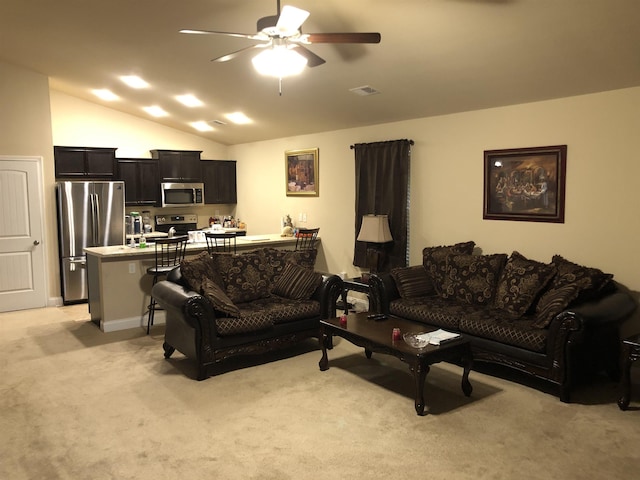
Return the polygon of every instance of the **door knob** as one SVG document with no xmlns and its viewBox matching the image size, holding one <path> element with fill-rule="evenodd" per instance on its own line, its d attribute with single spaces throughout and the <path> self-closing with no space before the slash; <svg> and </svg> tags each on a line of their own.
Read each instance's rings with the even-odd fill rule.
<svg viewBox="0 0 640 480">
<path fill-rule="evenodd" d="M 34 240 L 33 244 L 37 246 L 38 245 L 41 243 L 37 240 Z"/>
</svg>

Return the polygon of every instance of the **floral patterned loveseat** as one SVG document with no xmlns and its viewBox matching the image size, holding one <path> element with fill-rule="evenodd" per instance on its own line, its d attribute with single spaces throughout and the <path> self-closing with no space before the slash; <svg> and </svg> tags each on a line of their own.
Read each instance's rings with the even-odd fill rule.
<svg viewBox="0 0 640 480">
<path fill-rule="evenodd" d="M 196 361 L 198 380 L 206 379 L 226 359 L 232 356 L 256 354 L 291 345 L 304 339 L 319 336 L 319 320 L 335 317 L 335 303 L 342 291 L 342 281 L 337 275 L 328 275 L 313 271 L 317 250 L 305 250 L 297 251 L 264 248 L 239 254 L 203 252 L 195 257 L 186 259 L 163 280 L 154 285 L 151 293 L 166 313 L 166 321 L 164 345 L 165 357 L 169 358 L 175 350 Z"/>
<path fill-rule="evenodd" d="M 603 366 L 612 378 L 619 376 L 619 326 L 636 308 L 633 298 L 612 280 L 613 276 L 596 269 L 578 265 L 556 254 L 548 264 L 528 259 L 519 253 L 484 255 L 473 254 L 475 243 L 470 241 L 447 246 L 430 247 L 423 249 L 423 264 L 395 269 L 387 273 L 372 276 L 370 282 L 370 310 L 422 322 L 427 326 L 459 332 L 470 338 L 475 362 L 488 362 L 502 364 L 550 382 L 558 387 L 560 399 L 568 403 L 572 386 Z"/>
</svg>

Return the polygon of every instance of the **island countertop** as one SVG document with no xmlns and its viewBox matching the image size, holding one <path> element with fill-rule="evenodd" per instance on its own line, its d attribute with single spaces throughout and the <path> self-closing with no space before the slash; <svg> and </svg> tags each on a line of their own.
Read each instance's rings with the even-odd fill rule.
<svg viewBox="0 0 640 480">
<path fill-rule="evenodd" d="M 283 237 L 279 234 L 265 234 L 263 235 L 256 235 L 238 236 L 236 239 L 237 250 L 244 251 L 267 246 L 278 248 L 294 247 L 296 240 L 294 237 Z M 88 247 L 83 250 L 88 255 L 92 255 L 105 258 L 130 257 L 140 257 L 148 255 L 155 255 L 155 250 L 153 241 L 149 241 L 146 248 L 132 247 L 124 245 L 97 247 Z M 188 243 L 186 249 L 187 254 L 196 252 L 207 248 L 206 242 L 196 242 L 194 243 Z"/>
</svg>

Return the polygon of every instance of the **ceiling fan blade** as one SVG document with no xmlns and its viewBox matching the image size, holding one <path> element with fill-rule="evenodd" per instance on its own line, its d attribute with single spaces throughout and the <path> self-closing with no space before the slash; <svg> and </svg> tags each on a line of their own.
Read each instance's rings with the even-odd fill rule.
<svg viewBox="0 0 640 480">
<path fill-rule="evenodd" d="M 219 57 L 213 59 L 210 61 L 221 62 L 226 62 L 235 58 L 239 55 L 247 51 L 254 49 L 260 48 L 264 48 L 270 46 L 270 44 L 258 44 L 247 47 L 241 49 Z"/>
<path fill-rule="evenodd" d="M 309 50 L 305 47 L 299 44 L 295 44 L 291 47 L 296 49 L 296 51 L 307 59 L 307 67 L 313 67 L 318 66 L 327 62 L 325 60 Z"/>
<path fill-rule="evenodd" d="M 310 14 L 309 12 L 286 4 L 282 9 L 276 25 L 277 30 L 284 36 L 288 36 L 296 33 Z"/>
<path fill-rule="evenodd" d="M 230 36 L 240 38 L 245 38 L 253 40 L 258 40 L 262 41 L 264 40 L 268 40 L 268 37 L 259 33 L 257 34 L 250 34 L 229 32 L 202 30 L 184 29 L 179 31 L 179 33 L 187 34 L 210 35 L 219 35 Z"/>
<path fill-rule="evenodd" d="M 380 43 L 381 39 L 380 33 L 374 32 L 369 32 L 357 33 L 314 33 L 301 35 L 304 37 L 304 42 L 313 44 L 318 43 Z"/>
</svg>

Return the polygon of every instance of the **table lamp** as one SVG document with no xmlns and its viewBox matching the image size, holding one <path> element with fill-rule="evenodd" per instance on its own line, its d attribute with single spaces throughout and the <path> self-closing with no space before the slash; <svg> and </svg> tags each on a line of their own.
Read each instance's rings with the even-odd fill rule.
<svg viewBox="0 0 640 480">
<path fill-rule="evenodd" d="M 378 273 L 383 266 L 386 260 L 386 254 L 385 250 L 381 245 L 393 241 L 389 226 L 388 215 L 376 215 L 370 214 L 363 216 L 360 231 L 356 241 L 368 242 L 367 253 L 367 264 L 370 273 Z M 367 280 L 368 276 L 363 275 L 363 280 Z"/>
</svg>

